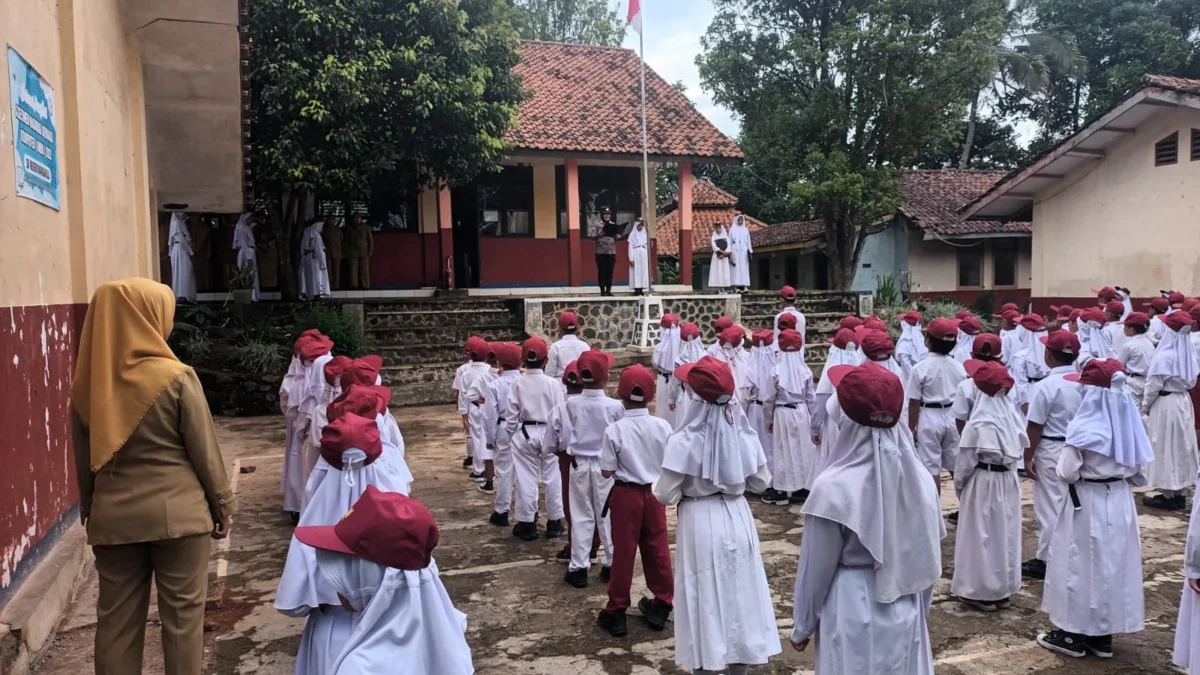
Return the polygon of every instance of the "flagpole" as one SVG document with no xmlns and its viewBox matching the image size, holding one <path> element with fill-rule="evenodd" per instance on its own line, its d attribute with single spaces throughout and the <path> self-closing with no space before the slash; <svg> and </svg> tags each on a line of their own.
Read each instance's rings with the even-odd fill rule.
<svg viewBox="0 0 1200 675">
<path fill-rule="evenodd" d="M 644 16 L 639 16 L 639 51 L 641 66 L 640 78 L 641 96 L 641 108 L 643 159 L 643 219 L 648 221 L 650 180 L 648 167 L 647 112 L 645 81 L 644 36 Z M 651 271 L 647 270 L 648 278 Z M 647 261 L 651 260 L 648 254 Z"/>
</svg>

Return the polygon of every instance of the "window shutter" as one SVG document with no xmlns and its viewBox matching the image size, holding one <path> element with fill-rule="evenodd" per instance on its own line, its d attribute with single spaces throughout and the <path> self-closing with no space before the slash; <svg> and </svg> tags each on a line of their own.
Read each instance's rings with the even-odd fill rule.
<svg viewBox="0 0 1200 675">
<path fill-rule="evenodd" d="M 1191 132 L 1191 156 L 1190 154 L 1191 161 L 1200 161 L 1200 129 L 1192 129 Z"/>
<path fill-rule="evenodd" d="M 1174 164 L 1178 161 L 1178 132 L 1175 132 L 1170 135 L 1162 139 L 1155 144 L 1155 166 L 1160 166 Z"/>
</svg>

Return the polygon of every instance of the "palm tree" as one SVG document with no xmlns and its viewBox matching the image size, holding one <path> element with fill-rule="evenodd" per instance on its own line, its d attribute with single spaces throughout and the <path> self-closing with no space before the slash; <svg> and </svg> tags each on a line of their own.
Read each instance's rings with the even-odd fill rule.
<svg viewBox="0 0 1200 675">
<path fill-rule="evenodd" d="M 969 168 L 977 126 L 979 102 L 985 89 L 1003 86 L 1021 89 L 1030 98 L 1045 92 L 1054 76 L 1074 77 L 1082 74 L 1086 67 L 1086 60 L 1079 52 L 1074 35 L 1055 27 L 1038 30 L 1033 27 L 1037 0 L 1013 0 L 1005 16 L 1004 29 L 996 43 L 984 46 L 994 63 L 990 81 L 974 92 L 971 99 L 967 133 L 959 165 L 960 170 Z"/>
</svg>

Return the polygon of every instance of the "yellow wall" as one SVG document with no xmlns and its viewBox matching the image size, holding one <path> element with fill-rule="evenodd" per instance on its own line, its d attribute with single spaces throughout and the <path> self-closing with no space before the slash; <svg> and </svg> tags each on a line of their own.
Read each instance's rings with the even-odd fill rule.
<svg viewBox="0 0 1200 675">
<path fill-rule="evenodd" d="M 12 45 L 51 85 L 55 94 L 61 212 L 15 195 L 11 109 L 6 52 L 1 59 L 4 84 L 0 84 L 0 306 L 87 302 L 96 284 L 130 275 L 157 276 L 158 256 L 152 231 L 151 197 L 146 160 L 146 134 L 140 60 L 136 36 L 125 31 L 118 0 L 60 0 L 56 2 L 0 2 L 0 44 Z"/>
<path fill-rule="evenodd" d="M 1159 289 L 1170 288 L 1192 293 L 1200 289 L 1200 241 L 1196 228 L 1200 220 L 1200 162 L 1189 161 L 1191 128 L 1200 128 L 1200 110 L 1167 109 L 1138 129 L 1136 133 L 1109 147 L 1105 159 L 1088 163 L 1070 174 L 1049 192 L 1041 195 L 1034 207 L 1034 232 L 1033 295 L 1037 297 L 1085 297 L 1100 282 L 1120 283 L 1131 288 L 1136 296 L 1154 295 Z M 1180 132 L 1178 164 L 1154 167 L 1154 143 L 1173 131 Z"/>
<path fill-rule="evenodd" d="M 958 290 L 958 247 L 942 241 L 924 241 L 924 232 L 915 227 L 909 233 L 908 266 L 911 276 L 911 291 L 924 293 Z M 1030 288 L 1032 271 L 1031 239 L 1018 239 L 1016 280 L 1018 288 Z M 982 270 L 983 290 L 993 290 L 994 260 L 989 239 L 979 240 L 955 240 L 955 244 L 971 243 L 984 252 Z"/>
</svg>

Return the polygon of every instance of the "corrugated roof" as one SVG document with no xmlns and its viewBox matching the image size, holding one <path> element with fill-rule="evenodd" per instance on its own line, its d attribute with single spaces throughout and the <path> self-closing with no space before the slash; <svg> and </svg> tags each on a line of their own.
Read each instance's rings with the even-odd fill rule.
<svg viewBox="0 0 1200 675">
<path fill-rule="evenodd" d="M 508 131 L 507 140 L 521 150 L 642 155 L 642 132 L 640 112 L 640 60 L 634 51 L 622 48 L 534 41 L 524 41 L 521 60 L 515 69 L 531 97 L 519 106 L 516 124 Z M 742 150 L 693 107 L 689 100 L 647 66 L 646 79 L 648 146 L 650 156 L 742 161 Z"/>
</svg>

